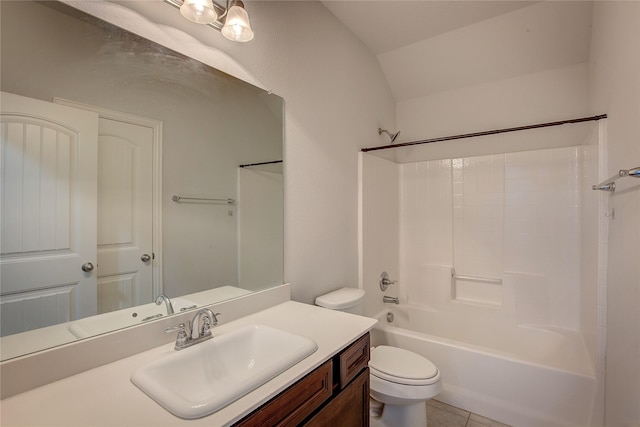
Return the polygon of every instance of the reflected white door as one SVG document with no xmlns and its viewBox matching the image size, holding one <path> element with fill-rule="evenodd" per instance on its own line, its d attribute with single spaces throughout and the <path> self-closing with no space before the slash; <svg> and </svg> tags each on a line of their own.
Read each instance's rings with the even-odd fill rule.
<svg viewBox="0 0 640 427">
<path fill-rule="evenodd" d="M 98 278 L 98 290 L 99 312 L 102 313 L 151 302 L 153 298 L 153 243 L 152 239 L 153 211 L 153 154 L 154 130 L 150 127 L 129 123 L 119 120 L 106 118 L 101 114 L 99 125 L 98 210 L 98 261 L 100 266 Z"/>
<path fill-rule="evenodd" d="M 1 137 L 0 166 L 1 170 L 0 223 L 0 291 L 2 335 L 8 335 L 97 314 L 96 263 L 97 152 L 98 114 L 2 92 L 0 100 L 1 108 Z"/>
</svg>

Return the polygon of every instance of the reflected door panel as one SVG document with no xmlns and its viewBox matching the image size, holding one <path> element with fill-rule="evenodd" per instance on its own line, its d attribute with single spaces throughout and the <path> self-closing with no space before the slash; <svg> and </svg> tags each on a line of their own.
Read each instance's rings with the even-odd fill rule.
<svg viewBox="0 0 640 427">
<path fill-rule="evenodd" d="M 94 269 L 81 267 L 96 264 L 96 238 L 97 138 L 98 119 L 97 114 L 2 92 L 1 121 L 1 168 L 2 172 L 0 262 L 2 336 L 97 314 L 96 274 Z"/>
<path fill-rule="evenodd" d="M 152 239 L 153 149 L 154 137 L 152 128 L 101 117 L 99 127 L 98 208 L 98 258 L 99 262 L 98 289 L 99 314 L 151 302 L 153 298 L 152 269 Z"/>
</svg>

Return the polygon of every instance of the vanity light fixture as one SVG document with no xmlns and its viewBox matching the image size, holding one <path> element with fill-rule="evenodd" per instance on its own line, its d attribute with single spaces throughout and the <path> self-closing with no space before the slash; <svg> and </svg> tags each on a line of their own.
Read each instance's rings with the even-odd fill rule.
<svg viewBox="0 0 640 427">
<path fill-rule="evenodd" d="M 182 15 L 191 22 L 208 25 L 220 31 L 224 37 L 232 41 L 245 42 L 252 40 L 254 36 L 250 23 L 248 14 L 241 0 L 227 0 L 226 9 L 211 0 L 166 0 L 164 1 L 179 9 Z"/>
</svg>

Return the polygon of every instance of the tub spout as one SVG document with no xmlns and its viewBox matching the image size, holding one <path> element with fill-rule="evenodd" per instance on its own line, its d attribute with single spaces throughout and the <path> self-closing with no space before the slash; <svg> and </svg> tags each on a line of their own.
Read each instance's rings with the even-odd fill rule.
<svg viewBox="0 0 640 427">
<path fill-rule="evenodd" d="M 399 304 L 399 300 L 397 297 L 383 296 L 383 302 L 386 303 L 390 303 Z"/>
</svg>

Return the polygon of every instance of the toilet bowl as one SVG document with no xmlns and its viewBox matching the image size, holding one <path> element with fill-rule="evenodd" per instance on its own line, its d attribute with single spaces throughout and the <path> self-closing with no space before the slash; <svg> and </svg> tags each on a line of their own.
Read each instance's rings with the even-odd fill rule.
<svg viewBox="0 0 640 427">
<path fill-rule="evenodd" d="M 371 406 L 371 426 L 378 427 L 423 427 L 427 426 L 426 413 L 426 401 L 436 396 L 443 389 L 439 371 L 436 366 L 423 356 L 404 349 L 382 345 L 371 349 L 369 365 L 370 375 L 370 396 L 373 400 Z M 362 314 L 362 302 L 364 298 L 364 290 L 353 288 L 342 288 L 316 298 L 316 305 L 331 309 L 358 314 Z"/>
<path fill-rule="evenodd" d="M 371 426 L 398 427 L 403 426 L 410 427 L 427 425 L 426 414 L 426 401 L 436 396 L 443 389 L 439 370 L 427 359 L 413 352 L 400 348 L 382 345 L 371 349 L 371 356 L 369 364 L 370 372 L 370 395 L 372 399 L 385 405 L 380 409 L 378 404 L 371 420 Z"/>
</svg>

